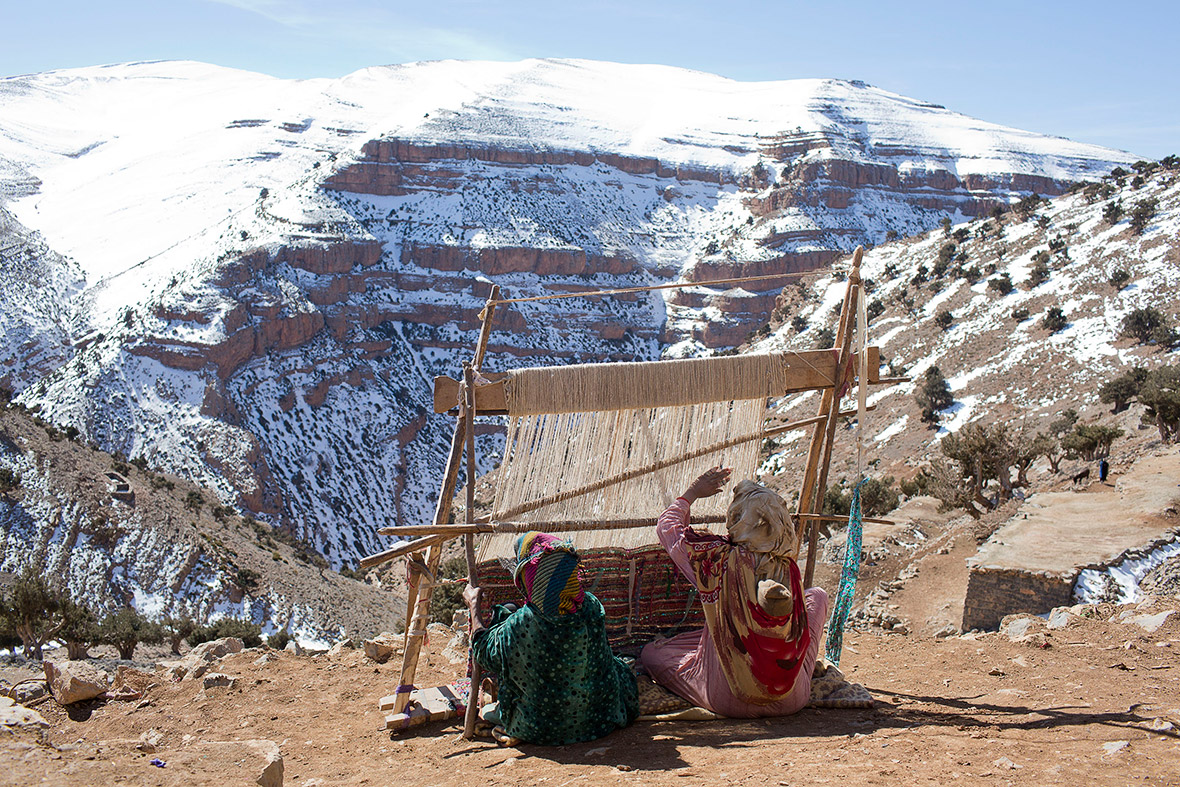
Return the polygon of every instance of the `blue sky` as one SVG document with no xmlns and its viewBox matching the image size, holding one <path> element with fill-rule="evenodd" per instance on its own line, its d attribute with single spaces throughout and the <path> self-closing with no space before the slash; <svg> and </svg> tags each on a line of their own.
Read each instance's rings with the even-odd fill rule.
<svg viewBox="0 0 1180 787">
<path fill-rule="evenodd" d="M 1180 4 L 1161 2 L 1106 2 L 1042 0 L 971 2 L 772 2 L 748 0 L 583 0 L 574 4 L 551 0 L 419 0 L 413 3 L 365 0 L 57 0 L 50 4 L 0 0 L 0 21 L 5 29 L 0 54 L 0 75 L 7 76 L 61 68 L 150 59 L 192 59 L 286 77 L 334 77 L 371 65 L 445 58 L 515 60 L 531 57 L 570 57 L 683 66 L 746 81 L 830 77 L 856 79 L 993 122 L 1127 150 L 1149 158 L 1180 152 L 1180 88 L 1177 84 Z"/>
</svg>

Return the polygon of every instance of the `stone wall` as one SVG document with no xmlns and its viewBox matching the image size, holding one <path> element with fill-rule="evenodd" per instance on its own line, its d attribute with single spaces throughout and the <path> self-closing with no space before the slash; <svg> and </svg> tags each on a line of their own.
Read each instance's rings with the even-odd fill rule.
<svg viewBox="0 0 1180 787">
<path fill-rule="evenodd" d="M 1072 592 L 1075 577 L 1011 569 L 972 567 L 969 574 L 962 625 L 963 632 L 974 629 L 996 630 L 1004 616 L 1016 613 L 1045 614 L 1055 607 L 1070 605 L 1073 599 Z"/>
</svg>

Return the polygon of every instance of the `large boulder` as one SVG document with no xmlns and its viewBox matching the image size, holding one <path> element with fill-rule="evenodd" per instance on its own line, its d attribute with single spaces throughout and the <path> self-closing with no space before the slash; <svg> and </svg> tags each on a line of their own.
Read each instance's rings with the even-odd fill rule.
<svg viewBox="0 0 1180 787">
<path fill-rule="evenodd" d="M 225 656 L 242 651 L 243 643 L 241 639 L 234 637 L 229 637 L 202 643 L 195 647 L 182 659 L 160 663 L 165 671 L 165 679 L 175 682 L 185 679 L 196 679 L 205 674 L 214 663 Z"/>
<path fill-rule="evenodd" d="M 378 663 L 386 663 L 391 658 L 402 651 L 403 640 L 402 636 L 388 632 L 383 632 L 375 637 L 364 641 L 362 646 L 367 657 Z"/>
<path fill-rule="evenodd" d="M 81 661 L 66 661 L 56 662 L 45 659 L 43 666 L 50 692 L 60 705 L 67 705 L 94 698 L 107 691 L 110 682 L 108 674 L 87 662 Z"/>
</svg>

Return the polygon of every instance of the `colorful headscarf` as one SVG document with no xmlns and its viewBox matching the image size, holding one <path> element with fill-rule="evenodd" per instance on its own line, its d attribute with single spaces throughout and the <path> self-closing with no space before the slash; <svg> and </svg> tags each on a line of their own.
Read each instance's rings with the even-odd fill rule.
<svg viewBox="0 0 1180 787">
<path fill-rule="evenodd" d="M 513 574 L 514 582 L 524 595 L 526 602 L 533 604 L 545 615 L 566 614 L 578 610 L 585 595 L 578 574 L 580 558 L 571 544 L 552 535 L 533 531 L 520 535 L 515 544 L 516 565 Z"/>
</svg>

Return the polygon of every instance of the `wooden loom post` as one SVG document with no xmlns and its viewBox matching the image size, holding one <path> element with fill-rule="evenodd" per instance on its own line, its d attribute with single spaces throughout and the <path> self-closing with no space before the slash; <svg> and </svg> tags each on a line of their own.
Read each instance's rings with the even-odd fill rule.
<svg viewBox="0 0 1180 787">
<path fill-rule="evenodd" d="M 393 713 L 404 713 L 409 702 L 426 625 L 429 621 L 429 607 L 433 589 L 432 578 L 437 575 L 444 538 L 428 545 L 425 562 L 429 574 L 426 587 L 418 587 L 419 583 L 412 581 L 410 596 L 407 601 L 407 614 L 412 605 L 413 612 L 406 630 L 403 658 Z M 456 422 L 433 521 L 437 525 L 449 523 L 454 490 L 464 446 L 467 428 L 466 420 L 461 417 Z M 472 365 L 477 372 L 484 357 L 490 334 L 491 317 L 495 307 L 494 302 L 499 299 L 500 289 L 498 285 L 493 285 L 482 315 L 482 323 Z"/>
<path fill-rule="evenodd" d="M 816 513 L 822 504 L 824 490 L 821 485 L 826 483 L 827 474 L 835 428 L 839 415 L 838 404 L 846 378 L 852 331 L 850 326 L 855 310 L 856 286 L 859 282 L 860 265 L 863 255 L 863 247 L 858 247 L 855 252 L 839 320 L 836 342 L 837 374 L 833 386 L 822 391 L 818 415 L 825 418 L 824 422 L 816 424 L 813 433 L 799 499 L 798 512 L 807 514 Z M 797 535 L 801 537 L 805 530 L 808 540 L 808 552 L 804 583 L 805 588 L 810 586 L 814 576 L 819 520 L 811 517 Z"/>
<path fill-rule="evenodd" d="M 475 400 L 474 387 L 474 374 L 471 364 L 465 364 L 464 375 L 464 399 L 462 416 L 466 423 L 467 439 L 465 520 L 469 525 L 474 523 L 475 480 L 477 470 L 474 435 Z M 473 657 L 469 657 L 471 682 L 464 723 L 464 738 L 473 739 L 478 710 L 481 672 L 479 665 Z M 469 587 L 479 588 L 479 581 L 476 560 L 474 534 L 469 533 L 464 536 L 465 553 Z"/>
</svg>

